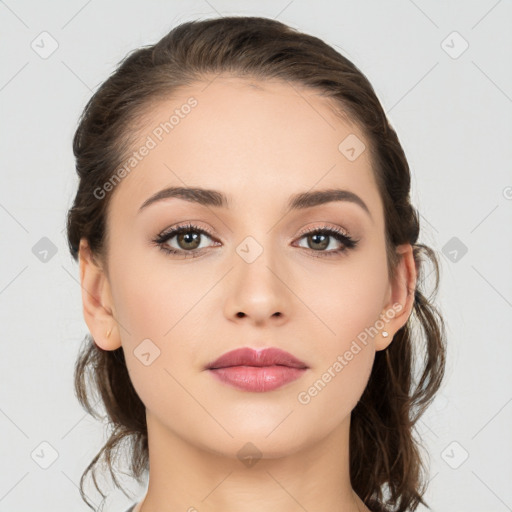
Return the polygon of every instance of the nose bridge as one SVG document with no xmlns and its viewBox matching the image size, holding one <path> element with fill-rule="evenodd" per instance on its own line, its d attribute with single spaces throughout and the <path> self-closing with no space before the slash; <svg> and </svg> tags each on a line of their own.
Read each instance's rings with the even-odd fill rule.
<svg viewBox="0 0 512 512">
<path fill-rule="evenodd" d="M 251 231 L 235 248 L 235 265 L 229 282 L 228 299 L 226 304 L 228 315 L 248 316 L 260 321 L 270 318 L 274 315 L 281 316 L 287 313 L 289 301 L 288 290 L 284 283 L 285 279 L 280 276 L 283 259 L 281 254 L 282 248 L 277 246 L 273 232 L 261 225 L 261 229 Z"/>
<path fill-rule="evenodd" d="M 279 248 L 272 247 L 274 243 L 271 234 L 261 233 L 257 235 L 248 235 L 237 245 L 235 250 L 237 255 L 237 279 L 242 283 L 249 283 L 257 288 L 265 288 L 267 293 L 276 287 L 276 278 L 271 269 L 275 268 L 276 259 Z"/>
</svg>

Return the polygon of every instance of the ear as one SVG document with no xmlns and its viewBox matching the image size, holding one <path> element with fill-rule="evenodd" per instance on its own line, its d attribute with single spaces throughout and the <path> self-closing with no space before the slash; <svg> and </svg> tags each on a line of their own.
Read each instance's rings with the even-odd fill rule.
<svg viewBox="0 0 512 512">
<path fill-rule="evenodd" d="M 95 261 L 88 244 L 84 238 L 80 240 L 79 256 L 80 276 L 82 291 L 83 314 L 85 321 L 94 340 L 95 344 L 104 350 L 114 350 L 120 347 L 121 343 L 116 321 L 112 312 L 112 298 L 108 279 L 103 269 Z M 109 336 L 106 334 L 111 331 Z"/>
<path fill-rule="evenodd" d="M 397 246 L 396 250 L 399 260 L 394 281 L 390 283 L 387 295 L 387 300 L 385 304 L 381 318 L 384 318 L 384 325 L 383 329 L 389 333 L 388 337 L 383 337 L 381 333 L 376 337 L 375 348 L 377 351 L 387 348 L 393 339 L 394 334 L 404 326 L 409 318 L 414 304 L 417 275 L 417 271 L 413 253 L 413 248 L 411 244 L 405 244 Z"/>
</svg>

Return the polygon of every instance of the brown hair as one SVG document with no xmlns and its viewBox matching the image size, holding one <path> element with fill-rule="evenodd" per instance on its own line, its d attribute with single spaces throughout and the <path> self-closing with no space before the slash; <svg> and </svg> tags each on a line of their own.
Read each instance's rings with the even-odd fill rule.
<svg viewBox="0 0 512 512">
<path fill-rule="evenodd" d="M 434 250 L 418 242 L 420 217 L 410 201 L 410 171 L 404 152 L 369 81 L 355 65 L 320 39 L 300 32 L 278 21 L 261 17 L 233 17 L 185 22 L 176 27 L 154 45 L 144 46 L 130 53 L 87 103 L 73 140 L 73 148 L 79 180 L 78 191 L 67 218 L 67 237 L 72 256 L 77 262 L 80 238 L 86 239 L 94 256 L 106 263 L 106 217 L 110 194 L 99 200 L 93 193 L 111 178 L 133 146 L 141 117 L 158 98 L 168 98 L 176 89 L 223 74 L 261 79 L 280 79 L 295 85 L 308 87 L 323 95 L 337 113 L 360 127 L 368 142 L 374 172 L 384 207 L 389 276 L 393 278 L 397 263 L 396 245 L 411 243 L 418 275 L 411 315 L 387 349 L 377 352 L 368 385 L 352 413 L 350 436 L 350 475 L 354 490 L 370 509 L 399 512 L 416 509 L 419 503 L 426 505 L 422 497 L 426 489 L 426 470 L 414 432 L 415 425 L 441 385 L 445 364 L 445 330 L 443 318 L 431 301 L 439 286 L 439 264 Z M 90 414 L 100 419 L 92 394 L 97 392 L 112 431 L 108 440 L 81 475 L 80 490 L 83 500 L 91 506 L 83 490 L 84 478 L 91 472 L 97 490 L 105 498 L 96 480 L 99 463 L 105 462 L 116 486 L 122 489 L 113 470 L 122 445 L 129 444 L 131 474 L 140 483 L 148 465 L 147 431 L 144 406 L 131 383 L 122 350 L 104 351 L 97 346 L 90 335 L 86 335 L 75 368 L 75 388 L 79 401 Z M 432 261 L 435 280 L 432 296 L 426 297 L 422 292 L 425 260 Z"/>
</svg>

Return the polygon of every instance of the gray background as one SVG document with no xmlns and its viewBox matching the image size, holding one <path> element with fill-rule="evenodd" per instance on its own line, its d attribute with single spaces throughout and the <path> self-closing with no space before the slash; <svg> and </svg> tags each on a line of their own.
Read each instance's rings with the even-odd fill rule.
<svg viewBox="0 0 512 512">
<path fill-rule="evenodd" d="M 0 358 L 0 512 L 29 510 L 86 511 L 76 488 L 83 469 L 106 439 L 102 424 L 87 417 L 74 398 L 72 376 L 77 350 L 87 328 L 83 321 L 78 269 L 67 249 L 64 225 L 77 186 L 70 140 L 86 101 L 127 52 L 143 44 L 154 43 L 181 21 L 225 15 L 260 15 L 274 18 L 325 40 L 349 58 L 369 77 L 403 145 L 412 170 L 414 203 L 422 214 L 422 240 L 440 252 L 442 279 L 438 302 L 447 320 L 449 344 L 447 378 L 441 393 L 418 426 L 430 456 L 431 482 L 426 498 L 435 512 L 501 512 L 512 509 L 512 376 L 511 310 L 512 306 L 512 117 L 512 7 L 510 1 L 314 1 L 240 2 L 217 0 L 143 2 L 84 0 L 45 2 L 0 0 L 1 59 L 0 100 L 2 126 L 0 210 L 2 261 L 0 268 L 0 306 L 2 325 L 2 354 Z M 123 511 L 132 501 L 116 490 L 107 501 L 106 511 Z M 136 500 L 145 489 L 132 485 Z M 50 55 L 43 55 L 51 49 L 53 39 L 59 47 Z"/>
</svg>

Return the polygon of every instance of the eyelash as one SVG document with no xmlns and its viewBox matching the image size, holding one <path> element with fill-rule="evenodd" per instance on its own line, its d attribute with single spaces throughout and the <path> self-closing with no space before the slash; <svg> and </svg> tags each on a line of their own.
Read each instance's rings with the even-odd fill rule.
<svg viewBox="0 0 512 512">
<path fill-rule="evenodd" d="M 185 258 L 190 257 L 186 254 L 190 252 L 192 258 L 200 256 L 202 249 L 197 249 L 187 251 L 170 248 L 164 244 L 179 234 L 190 232 L 196 232 L 209 237 L 213 239 L 213 235 L 206 230 L 194 224 L 189 223 L 171 229 L 160 234 L 152 242 L 165 253 L 173 255 L 184 254 Z M 328 251 L 317 251 L 308 249 L 313 252 L 315 257 L 334 257 L 356 247 L 359 241 L 347 235 L 337 228 L 328 226 L 323 226 L 300 234 L 299 240 L 306 236 L 310 236 L 318 234 L 324 234 L 332 237 L 342 244 L 342 248 Z"/>
</svg>

